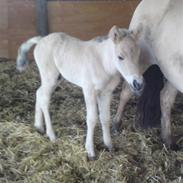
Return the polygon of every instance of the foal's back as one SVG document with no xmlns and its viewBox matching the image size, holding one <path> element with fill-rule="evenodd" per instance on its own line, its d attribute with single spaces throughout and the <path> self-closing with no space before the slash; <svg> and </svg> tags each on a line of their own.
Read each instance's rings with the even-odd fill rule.
<svg viewBox="0 0 183 183">
<path fill-rule="evenodd" d="M 85 82 L 92 82 L 96 84 L 95 82 L 98 81 L 98 78 L 106 77 L 106 73 L 102 68 L 102 59 L 103 55 L 100 46 L 101 43 L 93 40 L 85 41 L 79 39 L 68 35 L 64 33 L 53 33 L 43 38 L 37 45 L 34 51 L 34 56 L 40 72 L 41 76 L 48 75 L 53 75 L 53 73 L 61 73 L 64 78 L 73 83 L 81 87 L 88 84 Z"/>
</svg>

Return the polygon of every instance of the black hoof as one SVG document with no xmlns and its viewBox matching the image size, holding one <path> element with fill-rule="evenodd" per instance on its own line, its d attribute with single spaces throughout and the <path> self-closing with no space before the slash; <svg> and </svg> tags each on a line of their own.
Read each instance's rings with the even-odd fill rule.
<svg viewBox="0 0 183 183">
<path fill-rule="evenodd" d="M 115 152 L 117 148 L 116 148 L 113 146 L 107 146 L 103 144 L 98 144 L 96 147 L 97 150 L 99 151 L 103 151 L 104 150 L 108 152 L 113 153 Z"/>
<path fill-rule="evenodd" d="M 120 125 L 116 124 L 113 124 L 112 127 L 112 134 L 114 135 L 118 135 L 122 132 L 121 131 Z"/>
<path fill-rule="evenodd" d="M 87 156 L 87 161 L 95 161 L 96 160 L 96 156 L 90 157 L 91 156 Z"/>
<path fill-rule="evenodd" d="M 44 135 L 45 133 L 45 131 L 41 129 L 36 128 L 36 130 L 39 134 Z"/>
<path fill-rule="evenodd" d="M 112 148 L 108 148 L 108 151 L 112 154 L 116 152 L 117 152 L 118 149 L 117 148 L 113 146 Z"/>
<path fill-rule="evenodd" d="M 112 146 L 105 146 L 105 150 L 111 153 L 114 153 L 115 151 L 114 147 Z"/>
<path fill-rule="evenodd" d="M 106 146 L 105 145 L 105 150 L 112 154 L 120 150 L 118 149 L 120 148 L 118 148 L 113 145 L 113 146 L 108 147 Z"/>
<path fill-rule="evenodd" d="M 170 149 L 174 151 L 179 151 L 180 149 L 179 145 L 175 143 L 173 143 L 170 145 Z"/>
<path fill-rule="evenodd" d="M 177 151 L 181 150 L 181 145 L 180 147 L 177 143 L 179 138 L 179 136 L 174 136 L 168 139 L 169 140 L 164 140 L 164 141 L 166 145 L 170 150 Z"/>
</svg>

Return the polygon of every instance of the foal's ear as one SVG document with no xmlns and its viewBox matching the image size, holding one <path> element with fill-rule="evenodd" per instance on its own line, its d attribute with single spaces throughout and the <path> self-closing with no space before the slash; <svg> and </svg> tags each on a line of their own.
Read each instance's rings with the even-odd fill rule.
<svg viewBox="0 0 183 183">
<path fill-rule="evenodd" d="M 116 43 L 120 41 L 129 34 L 128 30 L 126 29 L 120 28 L 116 26 L 113 26 L 109 32 L 109 36 L 112 40 L 115 44 Z"/>
<path fill-rule="evenodd" d="M 119 27 L 118 27 L 115 25 L 110 29 L 109 33 L 109 37 L 114 43 L 115 41 L 115 43 L 119 41 L 120 35 Z"/>
</svg>

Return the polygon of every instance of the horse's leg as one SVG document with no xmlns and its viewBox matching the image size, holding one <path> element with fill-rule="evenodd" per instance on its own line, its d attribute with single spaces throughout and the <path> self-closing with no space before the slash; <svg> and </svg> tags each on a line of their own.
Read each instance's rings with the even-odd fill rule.
<svg viewBox="0 0 183 183">
<path fill-rule="evenodd" d="M 163 89 L 161 93 L 161 109 L 162 113 L 161 122 L 161 133 L 163 141 L 165 142 L 168 147 L 173 147 L 171 129 L 170 116 L 171 118 L 171 110 L 176 98 L 177 92 L 177 91 L 167 80 L 167 82 Z"/>
<path fill-rule="evenodd" d="M 114 131 L 118 133 L 119 132 L 122 125 L 122 123 L 121 119 L 124 109 L 125 106 L 131 97 L 132 97 L 133 93 L 130 88 L 130 87 L 126 82 L 125 80 L 123 83 L 122 90 L 120 96 L 120 102 L 118 107 L 117 112 L 114 118 L 113 123 L 113 127 Z"/>
<path fill-rule="evenodd" d="M 90 160 L 94 160 L 95 159 L 94 142 L 94 132 L 96 124 L 98 120 L 97 107 L 97 95 L 94 89 L 92 88 L 86 88 L 88 89 L 83 89 L 83 92 L 85 100 L 87 112 L 87 129 L 86 142 L 85 147 L 88 155 L 88 159 Z"/>
<path fill-rule="evenodd" d="M 112 143 L 110 131 L 110 124 L 111 120 L 110 107 L 111 103 L 112 95 L 113 90 L 115 89 L 119 82 L 120 81 L 118 77 L 116 77 L 116 78 L 112 80 L 100 94 L 98 97 L 98 104 L 99 108 L 100 120 L 102 127 L 103 135 L 103 139 L 105 146 L 110 150 L 108 151 L 112 151 L 113 148 Z"/>
<path fill-rule="evenodd" d="M 51 121 L 49 111 L 49 107 L 50 103 L 51 95 L 55 89 L 57 85 L 57 78 L 53 79 L 53 78 L 49 80 L 48 81 L 46 84 L 43 83 L 40 89 L 41 89 L 40 94 L 40 99 L 39 97 L 41 107 L 44 117 L 46 128 L 46 133 L 49 138 L 51 141 L 55 141 L 55 135 L 54 130 L 53 130 Z"/>
<path fill-rule="evenodd" d="M 50 140 L 53 141 L 55 140 L 55 135 L 53 130 L 49 113 L 49 107 L 51 95 L 52 93 L 55 89 L 59 81 L 58 79 L 59 77 L 59 73 L 54 63 L 50 66 L 48 67 L 44 65 L 41 65 L 41 62 L 38 62 L 39 69 L 41 78 L 41 85 L 39 89 L 37 90 L 36 95 L 36 100 L 35 119 L 35 123 L 34 125 L 39 131 L 44 132 L 43 115 L 44 117 L 46 129 L 46 133 Z M 44 62 L 45 64 L 47 60 L 45 58 Z M 38 61 L 43 61 L 41 60 L 40 60 Z"/>
<path fill-rule="evenodd" d="M 43 112 L 41 108 L 41 104 L 42 92 L 42 86 L 40 86 L 37 90 L 36 94 L 36 98 L 35 113 L 35 121 L 34 125 L 37 130 L 41 133 L 44 133 L 44 129 L 43 116 Z M 57 82 L 55 78 L 54 80 L 55 80 L 55 84 L 52 85 L 54 85 L 53 90 L 55 89 L 58 84 L 58 82 L 59 84 L 61 79 L 61 75 L 59 75 L 59 73 L 55 73 L 57 77 L 57 75 L 58 75 Z M 54 77 L 56 78 L 55 75 Z M 52 82 L 54 83 L 54 81 Z"/>
<path fill-rule="evenodd" d="M 40 102 L 41 94 L 41 88 L 40 86 L 37 90 L 36 94 L 36 98 L 35 113 L 35 121 L 34 125 L 37 130 L 41 133 L 44 133 L 44 128 L 43 119 L 43 115 Z"/>
<path fill-rule="evenodd" d="M 110 108 L 111 100 L 112 96 L 111 98 L 112 93 L 110 92 L 102 92 L 100 96 L 98 96 L 98 101 L 100 122 L 101 122 L 103 134 L 103 140 L 105 145 L 109 150 L 110 152 L 112 149 L 112 143 L 110 131 Z"/>
</svg>

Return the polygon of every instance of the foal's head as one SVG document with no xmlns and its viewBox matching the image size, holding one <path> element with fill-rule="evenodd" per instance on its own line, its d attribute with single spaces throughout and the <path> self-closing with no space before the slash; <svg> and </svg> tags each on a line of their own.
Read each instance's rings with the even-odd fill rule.
<svg viewBox="0 0 183 183">
<path fill-rule="evenodd" d="M 126 29 L 118 28 L 117 26 L 113 26 L 110 31 L 109 33 L 109 37 L 112 41 L 114 43 L 115 53 L 115 60 L 114 58 L 115 65 L 117 69 L 122 75 L 136 93 L 140 92 L 143 88 L 143 78 L 140 72 L 139 64 L 140 50 L 136 42 L 137 37 L 138 36 Z"/>
</svg>

